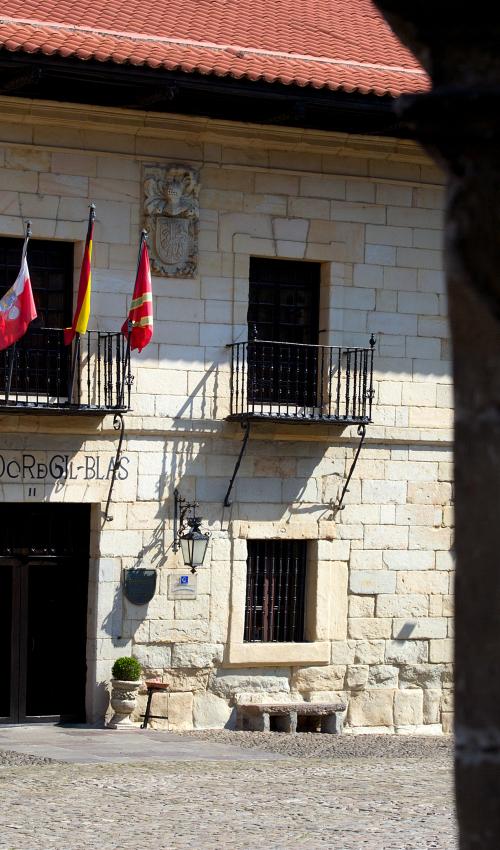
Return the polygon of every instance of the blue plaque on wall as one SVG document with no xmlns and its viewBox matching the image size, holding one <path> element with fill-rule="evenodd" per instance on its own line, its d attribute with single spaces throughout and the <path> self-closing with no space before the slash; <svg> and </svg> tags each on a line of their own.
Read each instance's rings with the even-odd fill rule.
<svg viewBox="0 0 500 850">
<path fill-rule="evenodd" d="M 142 605 L 146 604 L 153 598 L 156 588 L 157 572 L 153 569 L 136 568 L 132 569 L 128 569 L 124 571 L 124 592 L 128 601 L 136 605 Z"/>
</svg>

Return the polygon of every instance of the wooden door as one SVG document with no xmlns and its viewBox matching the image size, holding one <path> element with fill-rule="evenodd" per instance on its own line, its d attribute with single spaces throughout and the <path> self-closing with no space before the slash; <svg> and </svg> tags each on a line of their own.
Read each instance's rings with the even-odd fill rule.
<svg viewBox="0 0 500 850">
<path fill-rule="evenodd" d="M 0 718 L 4 721 L 17 722 L 47 720 L 81 722 L 85 721 L 85 705 L 88 579 L 89 560 L 88 543 L 90 523 L 89 505 L 33 505 L 7 504 L 2 507 L 4 523 L 0 536 L 0 662 L 4 680 L 0 693 Z"/>
</svg>

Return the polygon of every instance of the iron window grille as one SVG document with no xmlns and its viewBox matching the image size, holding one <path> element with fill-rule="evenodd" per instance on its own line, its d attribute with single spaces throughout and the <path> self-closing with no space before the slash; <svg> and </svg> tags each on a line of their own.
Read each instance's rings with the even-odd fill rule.
<svg viewBox="0 0 500 850">
<path fill-rule="evenodd" d="M 248 546 L 244 642 L 303 642 L 305 638 L 305 597 L 307 562 L 307 541 L 289 540 L 250 540 Z"/>
</svg>

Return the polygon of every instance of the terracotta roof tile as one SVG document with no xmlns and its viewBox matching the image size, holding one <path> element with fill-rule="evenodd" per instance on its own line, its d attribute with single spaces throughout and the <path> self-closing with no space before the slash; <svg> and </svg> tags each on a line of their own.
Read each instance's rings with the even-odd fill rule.
<svg viewBox="0 0 500 850">
<path fill-rule="evenodd" d="M 3 0 L 0 16 L 0 46 L 9 51 L 52 54 L 102 62 L 129 63 L 154 68 L 282 83 L 396 96 L 403 92 L 421 91 L 428 88 L 428 78 L 414 58 L 397 40 L 369 0 L 204 0 L 79 0 Z"/>
</svg>

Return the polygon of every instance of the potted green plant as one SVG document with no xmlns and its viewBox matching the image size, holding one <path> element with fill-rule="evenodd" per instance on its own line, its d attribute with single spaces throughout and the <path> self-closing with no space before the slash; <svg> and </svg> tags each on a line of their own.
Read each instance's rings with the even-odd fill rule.
<svg viewBox="0 0 500 850">
<path fill-rule="evenodd" d="M 114 711 L 114 715 L 108 724 L 108 728 L 116 729 L 131 728 L 135 727 L 130 718 L 136 706 L 136 693 L 140 685 L 141 666 L 135 657 L 120 657 L 114 663 L 112 669 L 112 686 L 111 705 Z"/>
</svg>

